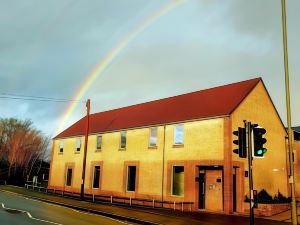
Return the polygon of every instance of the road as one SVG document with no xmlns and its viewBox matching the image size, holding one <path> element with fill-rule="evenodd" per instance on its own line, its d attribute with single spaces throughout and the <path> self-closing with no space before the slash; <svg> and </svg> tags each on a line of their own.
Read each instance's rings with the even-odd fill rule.
<svg viewBox="0 0 300 225">
<path fill-rule="evenodd" d="M 59 206 L 38 201 L 29 199 L 19 196 L 2 192 L 0 192 L 0 224 L 3 225 L 121 225 L 125 223 L 123 222 L 97 215 L 80 212 L 75 210 Z M 27 212 L 20 212 L 13 209 L 15 209 Z"/>
<path fill-rule="evenodd" d="M 87 225 L 91 224 L 96 225 L 100 224 L 107 225 L 114 225 L 127 224 L 124 222 L 92 214 L 88 214 L 64 207 L 26 198 L 26 197 L 8 192 L 0 191 L 0 225 L 26 225 L 28 224 L 33 225 L 37 224 L 48 225 L 80 225 L 82 224 Z M 183 213 L 179 211 L 165 210 L 158 210 L 142 208 L 122 207 L 99 204 L 91 205 L 91 203 L 69 199 L 65 199 L 57 196 L 50 196 L 56 199 L 56 201 L 63 200 L 68 200 L 68 204 L 81 205 L 81 207 L 91 207 L 96 208 L 101 211 L 125 216 L 129 217 L 138 218 L 160 224 L 185 225 L 183 224 L 194 225 L 249 225 L 249 218 L 241 216 L 208 213 L 202 212 L 187 212 Z M 260 218 L 255 218 L 255 225 L 285 225 L 289 223 L 269 220 L 265 220 Z M 17 211 L 6 209 L 9 208 L 26 211 L 29 213 L 15 212 Z M 288 215 L 284 215 L 285 219 L 290 217 Z M 49 197 L 47 194 L 43 197 Z M 35 192 L 28 192 L 32 194 Z"/>
</svg>

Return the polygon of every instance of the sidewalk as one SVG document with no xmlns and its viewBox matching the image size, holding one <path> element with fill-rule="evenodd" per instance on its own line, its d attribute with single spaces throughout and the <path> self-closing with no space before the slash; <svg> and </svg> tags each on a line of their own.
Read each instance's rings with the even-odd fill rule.
<svg viewBox="0 0 300 225">
<path fill-rule="evenodd" d="M 39 200 L 53 203 L 63 205 L 67 207 L 80 209 L 81 208 L 89 212 L 97 211 L 107 215 L 123 217 L 124 219 L 129 218 L 135 219 L 146 222 L 145 224 L 169 224 L 176 225 L 187 224 L 211 225 L 240 224 L 238 225 L 248 224 L 249 219 L 246 216 L 230 215 L 202 212 L 185 212 L 162 209 L 143 208 L 124 206 L 118 206 L 105 203 L 94 203 L 85 201 L 81 201 L 69 198 L 66 198 L 54 195 L 50 195 L 13 186 L 0 186 L 0 190 L 13 192 L 24 196 L 34 198 Z M 256 225 L 286 225 L 287 223 L 259 218 L 255 218 Z"/>
</svg>

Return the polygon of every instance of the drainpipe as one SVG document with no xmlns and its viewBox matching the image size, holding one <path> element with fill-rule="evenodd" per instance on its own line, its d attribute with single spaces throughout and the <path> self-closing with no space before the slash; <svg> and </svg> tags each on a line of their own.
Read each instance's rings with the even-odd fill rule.
<svg viewBox="0 0 300 225">
<path fill-rule="evenodd" d="M 163 206 L 164 196 L 164 170 L 165 154 L 165 143 L 166 129 L 166 125 L 164 125 L 164 135 L 163 144 L 163 148 L 162 163 L 162 188 L 161 186 L 162 190 L 161 198 L 162 200 L 162 209 L 164 205 Z"/>
</svg>

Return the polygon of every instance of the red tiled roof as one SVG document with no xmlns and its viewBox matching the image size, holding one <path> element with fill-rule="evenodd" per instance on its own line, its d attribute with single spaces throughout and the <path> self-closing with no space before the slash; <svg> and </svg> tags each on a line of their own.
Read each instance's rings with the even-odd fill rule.
<svg viewBox="0 0 300 225">
<path fill-rule="evenodd" d="M 206 118 L 230 115 L 243 100 L 252 90 L 262 78 L 257 78 L 249 80 L 222 86 L 194 92 L 167 98 L 144 103 L 117 109 L 93 114 L 90 115 L 90 133 L 95 133 L 138 127 L 161 124 L 195 119 Z M 62 138 L 83 135 L 85 128 L 85 120 L 84 117 L 56 136 L 55 138 Z"/>
</svg>

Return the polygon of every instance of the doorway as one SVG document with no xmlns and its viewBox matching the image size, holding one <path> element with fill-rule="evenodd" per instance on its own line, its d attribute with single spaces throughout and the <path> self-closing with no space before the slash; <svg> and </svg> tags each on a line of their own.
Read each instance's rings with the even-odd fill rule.
<svg viewBox="0 0 300 225">
<path fill-rule="evenodd" d="M 236 179 L 236 169 L 238 168 L 234 167 L 233 170 L 233 183 L 232 181 L 233 193 L 232 195 L 233 199 L 233 212 L 236 212 L 237 211 L 237 207 L 236 200 L 237 199 L 236 194 L 237 190 L 236 185 L 237 184 Z"/>
<path fill-rule="evenodd" d="M 205 170 L 200 170 L 199 173 L 199 200 L 198 198 L 199 202 L 199 207 L 197 208 L 201 209 L 205 209 Z"/>
<path fill-rule="evenodd" d="M 200 209 L 204 209 L 212 211 L 223 211 L 223 167 L 221 166 L 207 166 L 205 167 L 200 167 L 199 170 L 199 179 L 198 177 L 199 183 L 199 196 L 199 201 L 198 208 Z"/>
</svg>

